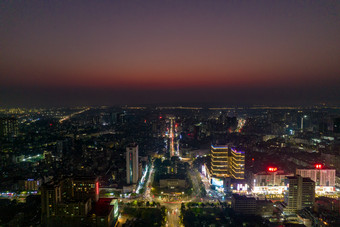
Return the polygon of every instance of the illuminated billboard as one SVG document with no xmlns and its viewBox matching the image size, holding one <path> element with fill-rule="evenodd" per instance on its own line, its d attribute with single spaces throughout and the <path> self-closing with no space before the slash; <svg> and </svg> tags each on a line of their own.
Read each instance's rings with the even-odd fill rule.
<svg viewBox="0 0 340 227">
<path fill-rule="evenodd" d="M 336 192 L 335 187 L 329 186 L 316 186 L 315 189 L 316 194 L 323 194 L 330 193 L 334 193 Z"/>
<path fill-rule="evenodd" d="M 315 164 L 315 168 L 318 169 L 322 169 L 323 165 L 322 167 L 322 164 Z"/>
<path fill-rule="evenodd" d="M 206 169 L 204 165 L 202 165 L 202 173 L 206 178 Z"/>
<path fill-rule="evenodd" d="M 276 172 L 277 171 L 277 167 L 268 167 L 268 171 L 271 172 Z"/>
<path fill-rule="evenodd" d="M 255 186 L 252 191 L 252 193 L 257 194 L 271 194 L 282 195 L 286 188 L 285 186 Z"/>
<path fill-rule="evenodd" d="M 211 183 L 213 185 L 219 187 L 223 187 L 223 180 L 221 179 L 216 178 L 212 178 Z"/>
</svg>

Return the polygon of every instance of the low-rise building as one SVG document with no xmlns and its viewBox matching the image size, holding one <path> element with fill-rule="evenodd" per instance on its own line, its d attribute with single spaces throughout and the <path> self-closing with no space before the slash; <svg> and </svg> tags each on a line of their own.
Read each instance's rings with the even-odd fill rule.
<svg viewBox="0 0 340 227">
<path fill-rule="evenodd" d="M 160 179 L 160 188 L 175 189 L 182 189 L 186 187 L 186 180 L 184 179 L 173 179 L 169 178 L 171 179 Z"/>
</svg>

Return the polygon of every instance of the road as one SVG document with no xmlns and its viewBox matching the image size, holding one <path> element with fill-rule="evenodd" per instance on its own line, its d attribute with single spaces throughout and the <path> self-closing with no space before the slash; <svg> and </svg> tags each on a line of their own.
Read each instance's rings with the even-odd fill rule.
<svg viewBox="0 0 340 227">
<path fill-rule="evenodd" d="M 192 196 L 193 201 L 202 201 L 200 195 L 200 185 L 201 179 L 197 170 L 190 169 L 192 170 L 189 171 L 191 179 L 193 185 L 193 189 Z"/>
<path fill-rule="evenodd" d="M 180 217 L 179 219 L 180 213 L 181 202 L 164 202 L 160 204 L 164 206 L 165 206 L 167 210 L 167 219 L 166 226 L 171 227 L 183 226 L 180 223 Z"/>
<path fill-rule="evenodd" d="M 154 179 L 154 167 L 152 164 L 150 171 L 149 177 L 145 185 L 145 189 L 144 193 L 137 198 L 131 199 L 133 198 L 129 198 L 121 199 L 125 202 L 130 202 L 136 200 L 141 201 L 139 200 L 147 201 L 152 202 L 150 201 L 158 202 L 166 208 L 167 215 L 166 220 L 166 227 L 181 227 L 180 220 L 180 208 L 182 202 L 187 202 L 192 201 L 192 197 L 185 201 L 180 201 L 172 202 L 164 198 L 160 200 L 158 196 L 154 198 L 153 197 L 151 189 L 152 187 L 152 183 Z M 170 152 L 170 157 L 175 156 L 179 156 L 179 139 L 177 138 L 178 134 L 177 129 L 177 125 L 174 117 L 170 117 L 170 126 L 167 133 L 168 152 Z M 190 174 L 194 176 L 193 185 L 194 183 L 194 193 L 191 195 L 198 195 L 200 190 L 199 186 L 200 184 L 200 178 L 197 171 L 196 172 L 191 170 Z M 126 217 L 121 217 L 120 219 L 123 223 L 126 221 Z M 194 199 L 198 199 L 195 196 Z"/>
<path fill-rule="evenodd" d="M 174 120 L 176 119 L 173 117 L 169 117 L 170 121 L 170 126 L 168 130 L 170 131 L 167 133 L 168 137 L 168 141 L 170 141 L 170 143 L 168 147 L 170 155 L 170 157 L 175 156 L 179 156 L 179 139 L 176 137 L 178 136 L 177 125 Z"/>
<path fill-rule="evenodd" d="M 85 108 L 87 109 L 84 109 L 80 111 L 73 113 L 69 115 L 65 116 L 59 120 L 59 123 L 65 122 L 64 121 L 69 119 L 76 115 L 80 114 L 89 110 L 91 109 L 89 108 Z"/>
<path fill-rule="evenodd" d="M 151 192 L 152 184 L 154 176 L 154 168 L 153 164 L 152 164 L 149 175 L 149 177 L 145 185 L 145 187 L 146 187 L 143 195 L 143 199 L 149 201 L 149 202 L 152 201 Z"/>
</svg>

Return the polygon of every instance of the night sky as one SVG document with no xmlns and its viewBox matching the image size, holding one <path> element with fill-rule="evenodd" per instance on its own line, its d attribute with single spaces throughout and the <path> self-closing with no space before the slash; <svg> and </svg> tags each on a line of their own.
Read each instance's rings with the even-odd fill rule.
<svg viewBox="0 0 340 227">
<path fill-rule="evenodd" d="M 140 104 L 187 104 L 191 103 L 237 105 L 265 104 L 280 105 L 312 104 L 323 102 L 340 104 L 340 1 L 257 1 L 179 0 L 131 1 L 127 0 L 95 1 L 91 0 L 53 1 L 11 1 L 1 0 L 0 5 L 0 106 L 39 106 Z"/>
</svg>

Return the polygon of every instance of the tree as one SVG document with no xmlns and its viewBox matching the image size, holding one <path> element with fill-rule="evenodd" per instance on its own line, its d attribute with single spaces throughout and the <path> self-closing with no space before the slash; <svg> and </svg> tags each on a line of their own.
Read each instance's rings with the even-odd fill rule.
<svg viewBox="0 0 340 227">
<path fill-rule="evenodd" d="M 159 158 L 157 158 L 156 160 L 155 158 L 154 164 L 154 168 L 157 169 L 161 166 L 162 162 L 163 161 Z"/>
</svg>

